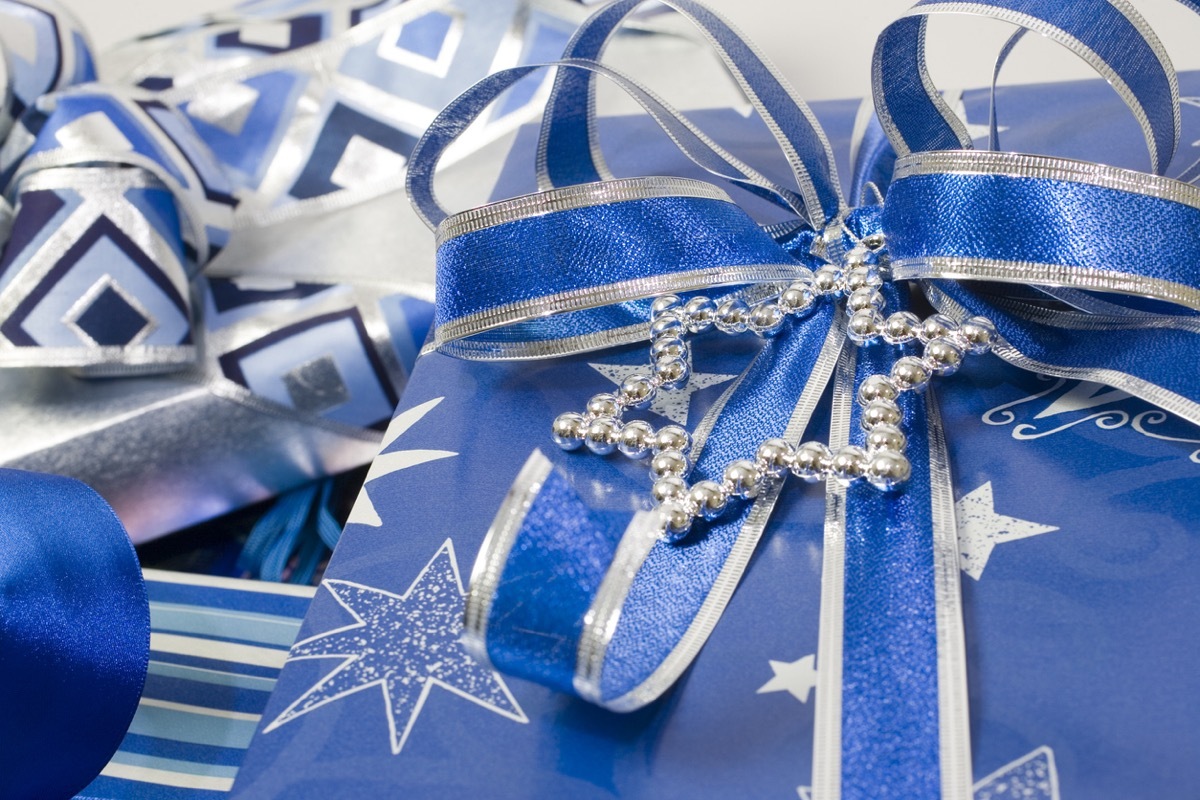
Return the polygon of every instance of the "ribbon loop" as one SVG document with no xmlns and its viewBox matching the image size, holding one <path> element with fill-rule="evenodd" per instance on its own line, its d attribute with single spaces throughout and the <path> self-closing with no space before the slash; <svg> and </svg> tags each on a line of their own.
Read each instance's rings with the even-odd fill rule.
<svg viewBox="0 0 1200 800">
<path fill-rule="evenodd" d="M 666 0 L 661 4 L 674 9 L 698 28 L 723 61 L 784 152 L 796 183 L 801 205 L 794 210 L 816 231 L 846 210 L 830 144 L 812 112 L 766 59 L 721 16 L 693 0 Z M 600 149 L 595 122 L 595 80 L 587 73 L 559 72 L 544 119 L 538 150 L 539 187 L 544 188 L 612 178 Z M 583 23 L 566 48 L 563 58 L 599 61 L 615 31 L 645 0 L 620 0 L 603 8 Z"/>
<path fill-rule="evenodd" d="M 873 55 L 872 82 L 878 116 L 898 155 L 905 156 L 913 152 L 972 148 L 972 141 L 963 124 L 933 85 L 925 61 L 926 26 L 929 15 L 952 13 L 976 15 L 1009 22 L 1049 37 L 1077 54 L 1112 85 L 1137 119 L 1147 144 L 1153 171 L 1163 175 L 1175 154 L 1180 134 L 1179 95 L 1175 70 L 1154 31 L 1126 0 L 1080 0 L 1066 4 L 1052 0 L 970 0 L 956 3 L 922 0 L 904 16 L 886 28 L 880 36 Z"/>
</svg>

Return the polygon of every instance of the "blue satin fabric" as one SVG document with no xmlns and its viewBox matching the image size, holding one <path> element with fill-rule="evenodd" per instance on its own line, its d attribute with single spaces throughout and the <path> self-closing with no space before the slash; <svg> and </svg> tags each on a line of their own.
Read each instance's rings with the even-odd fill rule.
<svg viewBox="0 0 1200 800">
<path fill-rule="evenodd" d="M 561 471 L 555 470 L 548 475 L 530 508 L 510 553 L 490 610 L 487 631 L 487 655 L 496 668 L 572 694 L 578 646 L 584 617 L 613 557 L 623 530 L 594 516 Z M 539 658 L 529 659 L 530 652 L 539 652 Z"/>
<path fill-rule="evenodd" d="M 718 15 L 693 0 L 667 0 L 663 3 L 679 12 L 709 36 L 725 64 L 748 90 L 748 98 L 765 122 L 772 124 L 799 182 L 811 181 L 813 194 L 805 209 L 809 221 L 816 229 L 845 210 L 833 157 L 821 128 L 805 104 L 791 93 L 779 77 L 766 67 L 752 47 Z M 574 71 L 561 71 L 557 77 L 554 94 L 550 102 L 544 124 L 539 169 L 553 187 L 600 180 L 602 176 L 596 163 L 589 99 L 593 75 Z M 598 11 L 581 26 L 565 50 L 564 58 L 600 59 L 609 40 L 624 20 L 643 4 L 644 0 L 619 0 Z"/>
<path fill-rule="evenodd" d="M 862 483 L 848 487 L 846 497 L 842 696 L 842 797 L 938 797 L 940 789 L 937 638 L 929 450 L 925 395 L 907 391 L 898 400 L 904 415 L 912 474 L 902 493 L 886 494 Z M 855 385 L 871 374 L 887 373 L 899 352 L 889 347 L 859 349 Z M 854 403 L 850 431 L 859 432 L 862 407 Z M 904 309 L 899 291 L 888 292 L 888 308 Z M 854 432 L 850 443 L 859 443 Z"/>
<path fill-rule="evenodd" d="M 89 488 L 72 479 L 11 470 L 0 470 L 0 710 L 0 798 L 68 798 L 94 779 L 118 747 L 134 715 L 142 689 L 149 658 L 149 604 L 140 568 L 128 535 L 107 504 Z"/>
<path fill-rule="evenodd" d="M 738 206 L 726 201 L 685 197 L 663 197 L 620 202 L 602 206 L 572 209 L 528 217 L 450 239 L 437 250 L 436 324 L 440 326 L 472 315 L 501 308 L 512 303 L 585 290 L 594 291 L 613 284 L 720 267 L 797 266 Z M 578 318 L 572 323 L 572 336 L 593 328 Z M 735 268 L 726 283 L 744 283 L 750 276 L 739 279 Z M 540 325 L 533 321 L 524 327 L 527 334 Z"/>
<path fill-rule="evenodd" d="M 650 552 L 632 584 L 606 657 L 601 685 L 602 697 L 607 700 L 623 695 L 645 681 L 673 649 L 696 616 L 742 532 L 752 504 L 744 502 L 710 524 L 698 523 L 695 530 L 682 546 L 660 541 Z M 810 380 L 836 312 L 828 303 L 810 318 L 791 326 L 760 353 L 730 397 L 700 456 L 689 482 L 707 479 L 721 480 L 720 470 L 734 459 L 752 458 L 761 439 L 782 436 L 800 396 Z"/>
<path fill-rule="evenodd" d="M 1006 175 L 944 174 L 911 176 L 892 182 L 884 209 L 884 226 L 892 259 L 970 258 L 1094 269 L 1166 281 L 1188 288 L 1196 284 L 1195 264 L 1200 260 L 1200 208 L 1154 197 L 1081 183 Z M 1085 289 L 1096 285 L 1082 274 L 1073 279 L 1067 275 L 1064 282 Z M 1159 299 L 1171 300 L 1164 292 Z"/>
<path fill-rule="evenodd" d="M 1009 0 L 999 1 L 970 0 L 955 5 L 955 12 L 1001 17 L 1006 12 L 1021 15 L 1040 32 L 1051 36 L 1078 54 L 1089 49 L 1126 84 L 1133 95 L 1125 100 L 1145 114 L 1149 140 L 1157 150 L 1152 169 L 1161 175 L 1170 163 L 1178 142 L 1177 93 L 1164 66 L 1138 27 L 1108 0 L 1076 0 L 1068 4 L 1053 0 Z M 893 123 L 898 140 L 893 143 L 901 153 L 971 147 L 971 141 L 960 136 L 964 129 L 954 127 L 942 113 L 949 108 L 928 86 L 924 60 L 925 16 L 920 16 L 922 7 L 939 5 L 938 0 L 921 0 L 911 12 L 919 16 L 904 17 L 886 28 L 877 41 L 874 60 L 876 106 L 881 118 Z"/>
</svg>

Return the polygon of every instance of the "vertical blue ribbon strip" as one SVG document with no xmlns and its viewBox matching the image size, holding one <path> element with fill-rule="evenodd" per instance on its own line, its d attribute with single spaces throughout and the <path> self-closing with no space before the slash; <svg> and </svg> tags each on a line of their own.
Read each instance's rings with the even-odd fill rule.
<svg viewBox="0 0 1200 800">
<path fill-rule="evenodd" d="M 149 605 L 140 567 L 128 535 L 107 504 L 85 485 L 68 478 L 0 469 L 0 710 L 0 799 L 68 798 L 92 781 L 117 749 L 135 713 L 144 682 L 149 658 Z"/>
</svg>

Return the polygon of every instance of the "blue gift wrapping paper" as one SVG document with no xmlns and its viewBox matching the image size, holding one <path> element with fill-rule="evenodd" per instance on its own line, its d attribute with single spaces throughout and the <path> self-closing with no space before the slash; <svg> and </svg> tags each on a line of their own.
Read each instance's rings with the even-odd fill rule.
<svg viewBox="0 0 1200 800">
<path fill-rule="evenodd" d="M 82 800 L 123 800 L 134 797 L 149 800 L 211 800 L 227 794 L 315 590 L 308 587 L 223 578 L 150 569 L 144 571 L 150 603 L 150 659 L 144 692 L 127 735 L 99 777 L 76 796 Z"/>
<path fill-rule="evenodd" d="M 824 508 L 821 491 L 789 484 L 749 570 L 702 654 L 667 697 L 629 716 L 612 714 L 539 686 L 492 672 L 470 658 L 458 642 L 464 575 L 514 477 L 535 448 L 561 467 L 594 515 L 619 517 L 646 504 L 644 466 L 621 459 L 593 460 L 558 451 L 549 440 L 549 420 L 590 394 L 608 390 L 643 363 L 641 347 L 532 363 L 465 363 L 434 353 L 422 357 L 249 752 L 234 792 L 239 798 L 352 796 L 396 793 L 422 797 L 809 797 Z M 1200 695 L 1200 681 L 1189 667 L 1200 617 L 1195 581 L 1200 504 L 1194 491 L 1200 433 L 1142 402 L 1097 385 L 1048 379 L 985 357 L 938 387 L 951 449 L 962 562 L 976 798 L 1181 796 L 1200 781 L 1193 754 L 1200 743 L 1191 711 Z M 1058 152 L 1133 167 L 1145 166 L 1136 127 L 1107 120 L 1123 112 L 1099 83 L 1001 89 L 1004 146 L 1034 152 L 1052 124 L 1038 113 L 1051 105 L 1067 119 L 1104 118 L 1055 141 Z M 647 417 L 694 426 L 753 357 L 754 341 L 699 338 L 687 392 L 665 393 Z M 647 143 L 645 123 L 623 119 L 604 130 L 626 175 L 663 168 L 665 151 Z M 772 150 L 764 134 L 733 112 L 711 111 L 694 117 L 751 163 Z M 848 174 L 857 102 L 814 105 Z M 519 139 L 495 195 L 506 198 L 531 188 L 525 179 L 532 136 Z M 961 97 L 973 134 L 986 135 L 987 92 Z M 1200 94 L 1200 75 L 1181 75 L 1182 94 Z M 1185 107 L 1184 136 L 1200 122 L 1193 107 Z"/>
</svg>

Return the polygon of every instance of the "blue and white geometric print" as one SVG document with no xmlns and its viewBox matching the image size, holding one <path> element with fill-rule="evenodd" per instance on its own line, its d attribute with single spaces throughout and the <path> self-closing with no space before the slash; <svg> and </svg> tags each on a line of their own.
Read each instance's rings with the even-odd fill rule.
<svg viewBox="0 0 1200 800">
<path fill-rule="evenodd" d="M 311 659 L 341 659 L 343 663 L 304 693 L 262 731 L 267 734 L 296 719 L 357 692 L 378 687 L 383 697 L 391 753 L 399 754 L 408 739 L 434 685 L 518 723 L 529 721 L 499 674 L 476 661 L 462 645 L 462 606 L 464 593 L 452 542 L 448 538 L 403 594 L 341 580 L 326 580 L 322 585 L 355 622 L 311 637 L 293 645 L 288 661 Z"/>
</svg>

